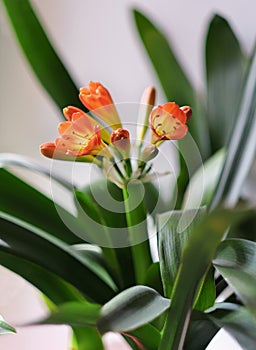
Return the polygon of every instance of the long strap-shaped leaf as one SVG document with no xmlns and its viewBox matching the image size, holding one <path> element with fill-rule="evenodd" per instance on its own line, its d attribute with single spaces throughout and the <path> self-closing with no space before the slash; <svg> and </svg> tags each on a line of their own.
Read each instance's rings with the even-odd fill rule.
<svg viewBox="0 0 256 350">
<path fill-rule="evenodd" d="M 254 157 L 256 145 L 256 63 L 256 51 L 255 49 L 250 65 L 238 114 L 231 136 L 228 146 L 226 159 L 215 194 L 212 201 L 211 206 L 213 208 L 222 203 L 230 207 L 235 205 L 240 194 L 243 183 L 250 168 Z"/>
<path fill-rule="evenodd" d="M 4 169 L 0 169 L 0 211 L 2 211 L 46 231 L 52 235 L 67 243 L 72 244 L 84 242 L 82 239 L 77 236 L 66 226 L 61 217 L 65 218 L 65 222 L 70 224 L 72 228 L 77 226 L 77 222 L 76 218 L 63 208 L 56 204 L 50 199 L 11 173 Z"/>
<path fill-rule="evenodd" d="M 68 247 L 69 246 L 38 229 L 6 214 L 0 212 L 0 237 L 3 242 L 2 244 L 10 247 L 16 255 L 26 259 L 39 265 L 62 278 L 74 286 L 82 292 L 90 299 L 101 303 L 106 301 L 113 297 L 115 287 L 110 277 L 107 272 L 103 273 L 99 270 L 95 262 L 83 254 L 83 256 Z"/>
<path fill-rule="evenodd" d="M 40 82 L 61 110 L 66 106 L 71 104 L 81 108 L 82 105 L 78 98 L 78 90 L 70 75 L 55 51 L 28 0 L 2 0 L 4 4 L 13 27 L 20 45 L 32 68 Z"/>
<path fill-rule="evenodd" d="M 207 111 L 209 123 L 212 148 L 215 151 L 227 144 L 226 143 L 231 131 L 238 106 L 245 69 L 245 60 L 238 41 L 228 22 L 222 17 L 215 15 L 210 23 L 209 30 L 207 34 L 206 45 L 206 62 L 207 84 L 208 95 L 207 104 Z"/>
<path fill-rule="evenodd" d="M 243 218 L 245 214 L 234 211 L 223 210 L 221 211 L 213 212 L 205 217 L 202 221 L 193 231 L 184 250 L 182 261 L 178 272 L 172 294 L 172 302 L 168 314 L 167 320 L 160 345 L 158 350 L 175 350 L 182 349 L 187 331 L 193 304 L 196 293 L 200 280 L 206 272 L 214 256 L 216 250 L 226 230 L 231 223 L 236 223 Z"/>
<path fill-rule="evenodd" d="M 159 79 L 166 97 L 168 101 L 175 101 L 180 105 L 191 105 L 195 117 L 190 120 L 190 131 L 194 139 L 197 143 L 200 149 L 203 158 L 208 155 L 209 149 L 209 141 L 205 121 L 198 109 L 198 103 L 196 99 L 195 93 L 193 88 L 177 59 L 168 41 L 165 36 L 145 15 L 134 9 L 134 15 L 137 28 L 142 41 Z"/>
</svg>

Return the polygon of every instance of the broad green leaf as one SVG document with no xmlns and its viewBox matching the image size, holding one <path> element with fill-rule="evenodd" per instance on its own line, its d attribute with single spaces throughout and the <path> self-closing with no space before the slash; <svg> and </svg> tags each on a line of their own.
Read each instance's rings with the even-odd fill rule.
<svg viewBox="0 0 256 350">
<path fill-rule="evenodd" d="M 10 215 L 48 232 L 52 235 L 67 243 L 72 244 L 81 242 L 82 240 L 71 231 L 64 223 L 59 215 L 60 212 L 67 222 L 72 223 L 71 228 L 76 224 L 76 218 L 64 209 L 34 188 L 6 170 L 0 168 L 0 210 Z"/>
<path fill-rule="evenodd" d="M 45 32 L 28 0 L 2 0 L 16 35 L 18 41 L 32 69 L 42 85 L 61 110 L 68 105 L 73 105 L 85 109 L 79 100 L 78 95 L 78 90 L 68 72 L 49 40 Z"/>
<path fill-rule="evenodd" d="M 78 302 L 72 301 L 74 302 L 70 302 L 63 304 L 59 305 L 49 316 L 42 320 L 35 323 L 38 324 L 66 324 L 72 326 L 95 326 L 100 314 L 100 310 L 101 306 L 97 304 L 93 304 L 85 301 L 83 302 Z"/>
<path fill-rule="evenodd" d="M 183 209 L 191 209 L 206 205 L 207 206 L 210 202 L 212 198 L 219 179 L 220 174 L 223 167 L 226 153 L 224 149 L 222 149 L 217 152 L 202 165 L 194 174 L 190 180 L 189 184 L 185 193 L 182 206 Z M 201 192 L 200 190 L 203 186 L 203 191 Z"/>
<path fill-rule="evenodd" d="M 157 230 L 159 234 L 159 251 L 160 269 L 165 296 L 170 298 L 171 297 L 174 284 L 181 261 L 183 252 L 189 238 L 196 224 L 201 220 L 205 211 L 202 207 L 201 209 L 194 209 L 186 211 L 177 211 L 169 212 L 159 215 L 157 223 Z"/>
<path fill-rule="evenodd" d="M 242 99 L 238 108 L 238 113 L 227 148 L 227 153 L 222 171 L 220 177 L 211 205 L 212 209 L 222 203 L 226 206 L 234 206 L 239 198 L 242 186 L 254 159 L 256 144 L 256 84 L 256 49 L 253 55 L 251 61 L 242 95 Z"/>
<path fill-rule="evenodd" d="M 245 58 L 242 53 L 240 45 L 228 22 L 222 17 L 215 15 L 211 21 L 209 27 L 206 40 L 206 70 L 207 78 L 208 104 L 207 108 L 210 131 L 213 152 L 224 146 L 229 138 L 232 127 L 234 123 L 245 71 Z"/>
<path fill-rule="evenodd" d="M 1 213 L 0 224 L 1 222 L 0 236 L 2 245 L 12 248 L 13 252 L 17 255 L 37 264 L 62 278 L 71 284 L 87 296 L 91 300 L 98 302 L 103 303 L 113 297 L 115 286 L 107 271 L 103 272 L 98 269 L 98 265 L 88 256 L 77 254 L 66 244 L 48 234 L 47 233 L 9 215 Z"/>
<path fill-rule="evenodd" d="M 128 332 L 129 335 L 136 338 L 147 350 L 157 350 L 161 337 L 161 335 L 159 331 L 154 327 L 150 324 L 146 324 L 134 330 Z"/>
<path fill-rule="evenodd" d="M 247 212 L 230 211 L 222 209 L 211 213 L 206 216 L 192 232 L 183 253 L 182 262 L 177 275 L 172 293 L 172 303 L 168 312 L 168 316 L 159 350 L 166 350 L 170 349 L 174 350 L 182 348 L 186 335 L 189 321 L 195 296 L 201 279 L 208 270 L 217 248 L 227 229 L 232 224 L 236 224 L 249 213 Z"/>
<path fill-rule="evenodd" d="M 250 350 L 254 350 L 256 342 L 256 318 L 245 307 L 231 304 L 219 304 L 221 305 L 216 304 L 216 307 L 209 311 L 207 315 L 211 321 L 219 327 L 224 327 L 237 341 L 243 349 Z"/>
<path fill-rule="evenodd" d="M 213 262 L 215 266 L 242 301 L 256 317 L 256 244 L 255 242 L 239 239 L 229 239 L 222 242 L 218 248 L 215 258 Z"/>
<path fill-rule="evenodd" d="M 90 327 L 77 327 L 77 326 L 72 328 L 74 333 L 72 346 L 72 350 L 96 350 L 94 349 L 100 350 L 104 350 L 104 349 L 101 337 L 99 333 L 96 328 Z"/>
<path fill-rule="evenodd" d="M 0 318 L 0 335 L 3 334 L 11 334 L 16 333 L 16 332 L 15 328 L 10 325 L 6 322 L 5 321 L 1 315 Z"/>
<path fill-rule="evenodd" d="M 101 316 L 98 322 L 98 328 L 101 334 L 109 331 L 128 332 L 141 326 L 151 321 L 157 317 L 167 309 L 170 307 L 170 300 L 161 296 L 154 289 L 144 286 L 134 286 L 122 292 L 115 297 L 102 307 Z"/>
<path fill-rule="evenodd" d="M 177 59 L 173 51 L 164 34 L 159 30 L 155 24 L 150 21 L 147 17 L 137 10 L 133 10 L 135 21 L 140 37 L 150 59 L 159 79 L 166 97 L 168 101 L 176 101 L 180 106 L 185 105 L 190 105 L 194 112 L 194 116 L 190 122 L 190 131 L 194 139 L 198 145 L 202 154 L 207 155 L 209 149 L 208 144 L 207 131 L 204 118 L 198 112 L 198 102 L 193 88 Z"/>
</svg>

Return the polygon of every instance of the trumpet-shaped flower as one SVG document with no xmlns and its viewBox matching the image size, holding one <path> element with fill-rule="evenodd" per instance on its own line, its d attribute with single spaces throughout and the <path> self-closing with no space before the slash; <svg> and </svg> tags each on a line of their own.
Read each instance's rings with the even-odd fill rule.
<svg viewBox="0 0 256 350">
<path fill-rule="evenodd" d="M 101 84 L 98 82 L 90 82 L 88 87 L 84 87 L 80 89 L 79 97 L 82 103 L 90 110 L 99 117 L 102 121 L 110 126 L 114 129 L 117 129 L 122 127 L 120 119 L 118 113 L 114 104 L 111 96 L 107 89 Z"/>
<path fill-rule="evenodd" d="M 56 139 L 55 143 L 46 143 L 40 146 L 42 154 L 50 158 L 65 159 L 72 159 L 75 157 L 79 157 L 91 155 L 92 156 L 96 155 L 102 152 L 107 156 L 106 145 L 102 140 L 99 126 L 92 122 L 91 118 L 85 113 L 74 107 L 69 107 L 64 110 L 64 114 L 68 120 L 59 124 L 58 128 L 60 135 L 60 137 Z"/>
<path fill-rule="evenodd" d="M 153 132 L 152 139 L 152 143 L 154 144 L 162 140 L 177 140 L 183 138 L 186 134 L 188 130 L 186 123 L 191 116 L 192 112 L 191 108 L 187 106 L 180 108 L 177 104 L 173 102 L 169 102 L 161 106 L 158 106 L 153 109 L 149 117 L 150 126 Z"/>
</svg>

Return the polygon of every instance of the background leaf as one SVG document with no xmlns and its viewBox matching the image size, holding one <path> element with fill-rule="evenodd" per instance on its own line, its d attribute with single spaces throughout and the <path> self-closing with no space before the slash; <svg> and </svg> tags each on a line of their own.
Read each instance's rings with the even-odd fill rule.
<svg viewBox="0 0 256 350">
<path fill-rule="evenodd" d="M 67 222 L 71 223 L 71 227 L 77 227 L 76 218 L 64 209 L 37 190 L 14 175 L 4 169 L 0 169 L 0 210 L 30 224 L 48 232 L 52 235 L 67 243 L 71 244 L 83 242 L 83 240 L 74 234 L 64 223 L 59 215 L 60 212 Z"/>
<path fill-rule="evenodd" d="M 159 234 L 159 251 L 160 269 L 165 296 L 170 298 L 171 297 L 175 279 L 181 262 L 183 252 L 189 238 L 196 224 L 202 217 L 204 210 L 202 209 L 194 209 L 186 211 L 177 211 L 167 212 L 158 216 L 157 226 L 157 231 Z"/>
<path fill-rule="evenodd" d="M 0 315 L 0 335 L 3 334 L 7 334 L 16 333 L 16 332 L 15 328 L 10 325 L 6 322 L 4 320 Z"/>
<path fill-rule="evenodd" d="M 209 27 L 206 40 L 206 66 L 207 82 L 208 102 L 207 109 L 212 148 L 213 152 L 226 145 L 228 139 L 237 113 L 238 104 L 244 77 L 246 62 L 239 43 L 227 20 L 216 14 L 211 21 Z"/>
<path fill-rule="evenodd" d="M 34 227 L 25 223 L 6 214 L 1 213 L 1 217 L 0 221 L 1 225 L 0 236 L 4 247 L 10 247 L 15 254 L 41 266 L 56 274 L 74 286 L 83 293 L 91 300 L 101 303 L 105 302 L 113 296 L 115 287 L 111 278 L 107 272 L 102 273 L 95 261 L 87 257 L 75 253 L 69 246 Z"/>
<path fill-rule="evenodd" d="M 168 101 L 176 101 L 180 106 L 185 105 L 190 105 L 193 110 L 193 117 L 190 122 L 190 131 L 200 150 L 203 158 L 208 154 L 209 149 L 206 125 L 205 120 L 199 112 L 198 102 L 193 88 L 177 59 L 173 51 L 164 34 L 143 14 L 137 10 L 133 10 L 135 21 L 140 37 L 150 59 L 157 74 L 166 97 Z"/>
<path fill-rule="evenodd" d="M 78 89 L 73 81 L 64 65 L 54 49 L 28 0 L 2 0 L 20 45 L 30 65 L 42 85 L 61 110 L 68 105 L 73 105 L 85 109 L 78 97 Z"/>
<path fill-rule="evenodd" d="M 101 316 L 98 322 L 98 328 L 101 333 L 104 333 L 110 331 L 127 332 L 137 328 L 149 322 L 157 317 L 167 309 L 169 308 L 171 300 L 164 298 L 153 289 L 145 286 L 134 286 L 120 293 L 106 304 L 103 307 L 101 311 Z"/>
<path fill-rule="evenodd" d="M 35 323 L 38 324 L 66 324 L 71 326 L 75 325 L 84 326 L 95 326 L 98 318 L 100 314 L 100 310 L 101 306 L 97 304 L 93 304 L 85 301 L 81 302 L 77 302 L 73 301 L 60 305 L 46 318 Z"/>
<path fill-rule="evenodd" d="M 247 213 L 224 210 L 220 210 L 207 215 L 192 232 L 183 253 L 182 262 L 179 269 L 172 294 L 172 303 L 168 312 L 168 316 L 159 350 L 174 349 L 182 348 L 185 338 L 194 300 L 200 280 L 208 270 L 217 248 L 230 223 L 238 223 Z"/>
<path fill-rule="evenodd" d="M 243 91 L 242 99 L 238 109 L 238 113 L 227 148 L 227 153 L 225 161 L 213 199 L 210 206 L 213 208 L 222 203 L 226 206 L 234 206 L 239 198 L 244 181 L 249 171 L 254 158 L 256 145 L 256 140 L 255 136 L 256 132 L 256 50 L 254 50 Z"/>
<path fill-rule="evenodd" d="M 239 239 L 229 239 L 222 242 L 218 248 L 214 261 L 213 260 L 214 265 L 222 275 L 241 300 L 256 317 L 256 244 L 255 242 Z"/>
</svg>

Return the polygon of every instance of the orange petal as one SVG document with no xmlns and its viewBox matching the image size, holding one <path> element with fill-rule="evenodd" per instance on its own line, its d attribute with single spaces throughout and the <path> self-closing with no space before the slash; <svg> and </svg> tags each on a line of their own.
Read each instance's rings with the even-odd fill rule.
<svg viewBox="0 0 256 350">
<path fill-rule="evenodd" d="M 178 119 L 183 123 L 186 123 L 187 119 L 186 115 L 175 102 L 169 102 L 159 107 L 162 107 L 164 111 L 168 112 L 169 114 L 174 116 Z"/>
</svg>

